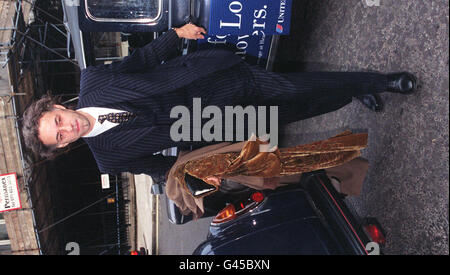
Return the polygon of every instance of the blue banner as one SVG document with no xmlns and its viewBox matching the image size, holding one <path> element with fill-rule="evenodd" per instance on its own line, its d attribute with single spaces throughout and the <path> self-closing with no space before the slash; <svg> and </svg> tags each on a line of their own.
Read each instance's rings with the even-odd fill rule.
<svg viewBox="0 0 450 275">
<path fill-rule="evenodd" d="M 262 36 L 264 35 L 256 36 L 247 34 L 245 35 L 209 35 L 202 39 L 197 41 L 199 49 L 203 49 L 215 47 L 224 47 L 229 48 L 244 59 L 246 59 L 248 63 L 258 65 L 264 65 L 268 57 L 269 52 L 272 38 L 272 36 Z"/>
<path fill-rule="evenodd" d="M 208 33 L 215 35 L 225 35 L 229 34 L 236 35 L 253 35 L 257 36 L 280 35 L 285 35 L 289 34 L 291 16 L 292 0 L 213 0 L 211 6 Z"/>
</svg>

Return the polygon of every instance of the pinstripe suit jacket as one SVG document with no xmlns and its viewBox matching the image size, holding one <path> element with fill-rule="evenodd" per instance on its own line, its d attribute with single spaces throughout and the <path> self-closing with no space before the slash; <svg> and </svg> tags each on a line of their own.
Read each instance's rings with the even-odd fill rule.
<svg viewBox="0 0 450 275">
<path fill-rule="evenodd" d="M 79 99 L 77 108 L 90 107 L 109 107 L 133 112 L 139 114 L 137 119 L 115 127 L 95 137 L 84 138 L 91 150 L 102 173 L 116 174 L 121 172 L 142 173 L 148 174 L 158 181 L 162 179 L 175 161 L 174 157 L 165 157 L 154 153 L 180 144 L 172 141 L 170 137 L 170 124 L 159 124 L 155 119 L 159 112 L 170 112 L 166 107 L 158 103 L 161 96 L 170 97 L 173 92 L 174 101 L 177 100 L 175 91 L 187 85 L 200 78 L 221 70 L 226 69 L 242 61 L 231 52 L 220 50 L 212 50 L 200 51 L 184 56 L 177 56 L 179 39 L 174 31 L 170 30 L 164 35 L 140 49 L 136 49 L 132 54 L 121 61 L 106 65 L 89 67 L 81 72 L 80 91 Z"/>
</svg>

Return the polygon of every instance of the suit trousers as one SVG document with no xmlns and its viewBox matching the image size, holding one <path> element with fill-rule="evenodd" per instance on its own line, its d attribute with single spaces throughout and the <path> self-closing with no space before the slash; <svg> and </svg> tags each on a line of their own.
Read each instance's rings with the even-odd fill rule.
<svg viewBox="0 0 450 275">
<path fill-rule="evenodd" d="M 202 107 L 213 105 L 224 111 L 224 106 L 278 106 L 278 121 L 280 125 L 320 115 L 337 110 L 351 102 L 353 96 L 385 92 L 387 85 L 387 78 L 384 74 L 368 72 L 311 72 L 281 73 L 269 72 L 257 66 L 242 62 L 228 69 L 217 72 L 196 81 L 184 87 L 178 98 L 184 98 L 184 104 L 191 110 L 193 97 L 201 98 Z M 174 100 L 167 99 L 167 104 L 173 104 Z M 270 119 L 269 107 L 265 116 Z"/>
<path fill-rule="evenodd" d="M 275 105 L 279 106 L 279 119 L 280 123 L 287 123 L 313 117 L 319 115 L 334 111 L 344 106 L 352 101 L 352 97 L 360 95 L 375 93 L 380 93 L 386 91 L 387 83 L 387 78 L 384 74 L 368 72 L 311 72 L 279 73 L 267 72 L 255 66 L 248 66 L 253 78 L 251 98 L 260 105 Z"/>
</svg>

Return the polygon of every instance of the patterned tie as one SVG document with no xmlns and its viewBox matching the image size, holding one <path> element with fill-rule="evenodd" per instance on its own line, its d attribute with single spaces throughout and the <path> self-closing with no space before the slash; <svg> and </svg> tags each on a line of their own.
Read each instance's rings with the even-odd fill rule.
<svg viewBox="0 0 450 275">
<path fill-rule="evenodd" d="M 106 120 L 113 123 L 121 123 L 126 122 L 131 119 L 135 117 L 136 115 L 132 113 L 128 112 L 122 112 L 118 113 L 111 113 L 103 115 L 99 115 L 98 120 L 101 125 L 105 120 Z"/>
</svg>

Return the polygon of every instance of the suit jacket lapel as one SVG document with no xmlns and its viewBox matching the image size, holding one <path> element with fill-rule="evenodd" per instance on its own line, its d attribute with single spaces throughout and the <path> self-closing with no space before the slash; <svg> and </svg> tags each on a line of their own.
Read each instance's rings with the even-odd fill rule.
<svg viewBox="0 0 450 275">
<path fill-rule="evenodd" d="M 137 128 L 133 128 L 127 127 L 123 125 L 119 125 L 100 135 L 99 134 L 99 138 L 107 139 L 111 141 L 113 148 L 125 148 L 129 145 L 139 141 L 140 139 L 145 138 L 150 138 L 151 132 L 156 130 L 156 127 Z"/>
</svg>

